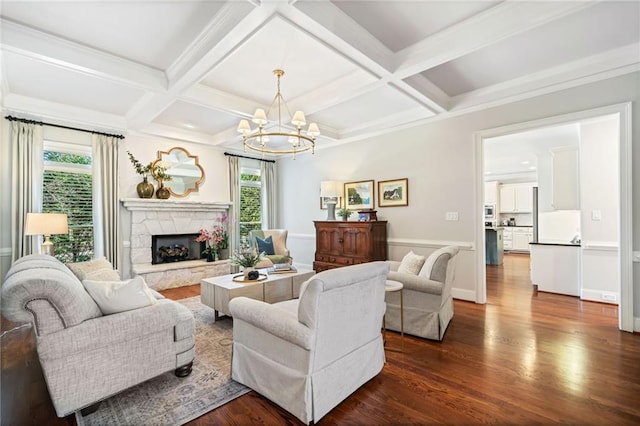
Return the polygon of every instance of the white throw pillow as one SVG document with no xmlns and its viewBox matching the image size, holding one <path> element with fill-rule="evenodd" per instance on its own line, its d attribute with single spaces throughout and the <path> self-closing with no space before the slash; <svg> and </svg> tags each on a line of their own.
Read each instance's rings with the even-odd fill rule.
<svg viewBox="0 0 640 426">
<path fill-rule="evenodd" d="M 66 266 L 77 276 L 79 280 L 90 279 L 87 274 L 97 271 L 102 270 L 113 270 L 113 265 L 104 257 L 100 258 L 82 262 L 75 262 L 67 263 Z M 116 280 L 120 279 L 118 277 Z"/>
<path fill-rule="evenodd" d="M 416 255 L 412 250 L 406 255 L 404 256 L 398 269 L 398 272 L 410 274 L 414 275 L 418 275 L 422 267 L 425 262 L 425 256 Z"/>
<path fill-rule="evenodd" d="M 87 280 L 96 281 L 120 281 L 120 277 L 117 271 L 110 269 L 107 268 L 103 269 L 95 270 L 85 273 L 83 279 Z"/>
<path fill-rule="evenodd" d="M 105 281 L 83 280 L 82 282 L 86 290 L 96 303 L 104 315 L 112 314 L 136 309 L 148 306 L 157 303 L 156 299 L 153 295 L 142 277 L 136 277 L 126 281 Z"/>
</svg>

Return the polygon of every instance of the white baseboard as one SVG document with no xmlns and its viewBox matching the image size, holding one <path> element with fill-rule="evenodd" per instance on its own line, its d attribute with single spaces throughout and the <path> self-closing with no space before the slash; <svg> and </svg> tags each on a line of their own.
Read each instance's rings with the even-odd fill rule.
<svg viewBox="0 0 640 426">
<path fill-rule="evenodd" d="M 460 289 L 456 288 L 452 288 L 451 291 L 452 297 L 455 299 L 463 300 L 473 302 L 477 301 L 476 300 L 476 293 L 474 290 Z"/>
<path fill-rule="evenodd" d="M 640 317 L 635 317 L 634 320 L 634 325 L 633 330 L 636 332 L 640 332 Z"/>
<path fill-rule="evenodd" d="M 582 288 L 580 296 L 581 300 L 586 300 L 617 305 L 619 304 L 620 296 L 618 292 L 614 292 L 599 290 L 588 289 Z M 605 295 L 608 296 L 615 297 L 615 300 L 607 299 L 606 300 Z"/>
</svg>

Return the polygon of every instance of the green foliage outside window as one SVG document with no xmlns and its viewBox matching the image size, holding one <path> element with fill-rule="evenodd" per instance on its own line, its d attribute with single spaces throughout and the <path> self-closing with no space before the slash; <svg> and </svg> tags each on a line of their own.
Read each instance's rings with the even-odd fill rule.
<svg viewBox="0 0 640 426">
<path fill-rule="evenodd" d="M 53 235 L 52 239 L 55 249 L 54 256 L 63 262 L 75 262 L 88 260 L 93 257 L 93 218 L 92 195 L 92 174 L 71 171 L 49 170 L 45 169 L 43 179 L 43 212 L 49 212 L 64 213 L 68 215 L 69 234 L 65 235 Z M 90 165 L 92 160 L 90 156 L 86 156 L 61 152 L 45 151 L 44 156 L 45 161 L 67 164 Z"/>
<path fill-rule="evenodd" d="M 240 236 L 247 236 L 250 230 L 261 229 L 261 191 L 260 184 L 261 178 L 259 175 L 251 174 L 241 174 L 241 185 L 240 190 L 241 194 L 240 199 Z M 256 182 L 257 184 L 251 185 L 247 184 L 243 184 L 243 182 Z"/>
</svg>

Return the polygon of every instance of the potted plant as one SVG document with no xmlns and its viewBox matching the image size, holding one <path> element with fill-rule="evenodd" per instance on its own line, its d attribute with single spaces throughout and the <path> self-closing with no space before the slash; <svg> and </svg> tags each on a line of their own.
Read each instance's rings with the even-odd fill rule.
<svg viewBox="0 0 640 426">
<path fill-rule="evenodd" d="M 222 253 L 223 251 L 228 249 L 228 234 L 224 224 L 226 223 L 228 216 L 224 212 L 218 219 L 216 224 L 213 227 L 211 231 L 205 229 L 201 229 L 200 234 L 196 239 L 197 242 L 205 242 L 205 247 L 200 253 L 207 256 L 207 261 L 219 260 L 223 258 Z"/>
<path fill-rule="evenodd" d="M 242 266 L 244 278 L 246 280 L 258 279 L 259 275 L 258 271 L 255 270 L 255 266 L 263 259 L 264 253 L 258 253 L 257 249 L 249 244 L 245 243 L 241 245 L 239 250 L 233 252 L 231 259 L 231 264 L 233 265 Z"/>
<path fill-rule="evenodd" d="M 346 221 L 350 217 L 352 213 L 350 210 L 343 208 L 342 208 L 337 211 L 338 216 L 342 217 L 342 220 Z"/>
<path fill-rule="evenodd" d="M 137 174 L 143 176 L 143 181 L 138 184 L 136 188 L 139 198 L 152 198 L 155 190 L 153 184 L 149 183 L 147 178 L 148 174 L 152 169 L 153 162 L 150 162 L 146 165 L 144 165 L 137 160 L 128 150 L 127 153 L 130 160 L 134 167 Z"/>
</svg>

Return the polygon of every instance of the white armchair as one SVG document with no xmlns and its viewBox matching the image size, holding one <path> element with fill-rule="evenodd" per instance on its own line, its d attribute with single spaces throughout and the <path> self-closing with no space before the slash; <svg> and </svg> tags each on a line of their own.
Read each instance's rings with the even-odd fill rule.
<svg viewBox="0 0 640 426">
<path fill-rule="evenodd" d="M 453 302 L 451 294 L 451 288 L 455 273 L 455 262 L 459 247 L 449 246 L 437 250 L 428 257 L 418 275 L 407 273 L 397 272 L 400 262 L 394 261 L 387 261 L 390 267 L 388 279 L 403 283 L 404 310 L 404 332 L 416 336 L 441 341 L 453 316 Z M 386 323 L 386 328 L 397 331 L 401 331 L 400 312 L 400 292 L 386 293 L 387 312 L 385 317 Z"/>
<path fill-rule="evenodd" d="M 228 303 L 234 321 L 232 371 L 233 379 L 253 389 L 290 412 L 306 424 L 317 421 L 357 389 L 381 371 L 385 360 L 381 328 L 385 308 L 384 289 L 388 268 L 384 262 L 374 262 L 321 272 L 302 285 L 300 299 L 271 304 L 243 297 L 235 298 Z"/>
</svg>

